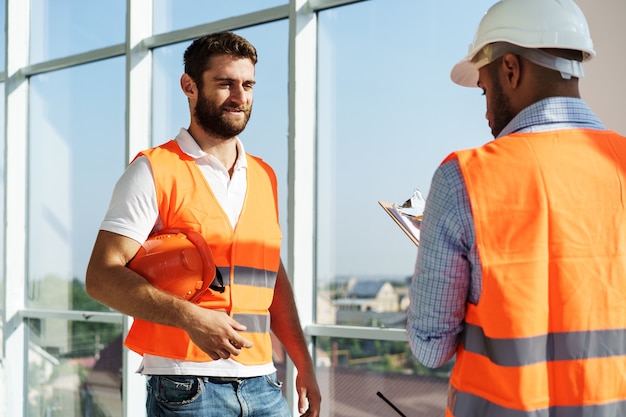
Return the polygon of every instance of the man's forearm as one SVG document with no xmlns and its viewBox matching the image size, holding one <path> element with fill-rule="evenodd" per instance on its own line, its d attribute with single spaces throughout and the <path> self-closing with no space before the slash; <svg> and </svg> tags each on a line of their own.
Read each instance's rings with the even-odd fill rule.
<svg viewBox="0 0 626 417">
<path fill-rule="evenodd" d="M 308 367 L 313 368 L 312 360 L 301 325 L 298 314 L 291 285 L 281 264 L 275 288 L 274 300 L 270 308 L 271 320 L 271 327 L 273 332 L 284 346 L 289 356 L 299 370 L 302 367 Z"/>
</svg>

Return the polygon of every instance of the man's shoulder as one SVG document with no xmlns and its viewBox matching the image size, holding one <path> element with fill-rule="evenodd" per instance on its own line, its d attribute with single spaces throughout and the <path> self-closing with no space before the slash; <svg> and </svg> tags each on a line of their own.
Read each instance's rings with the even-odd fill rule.
<svg viewBox="0 0 626 417">
<path fill-rule="evenodd" d="M 253 155 L 246 153 L 248 165 L 249 167 L 252 163 L 253 164 L 268 172 L 271 172 L 273 176 L 274 175 L 274 171 L 270 164 L 261 158 L 261 157 Z"/>
</svg>

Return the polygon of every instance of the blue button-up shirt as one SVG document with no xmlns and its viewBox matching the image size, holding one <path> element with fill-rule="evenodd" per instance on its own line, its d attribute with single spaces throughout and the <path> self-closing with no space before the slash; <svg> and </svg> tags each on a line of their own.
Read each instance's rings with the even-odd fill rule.
<svg viewBox="0 0 626 417">
<path fill-rule="evenodd" d="M 420 234 L 420 244 L 413 278 L 410 289 L 410 306 L 408 311 L 407 330 L 409 343 L 418 361 L 429 367 L 438 367 L 446 363 L 455 353 L 462 332 L 467 302 L 475 304 L 480 300 L 482 283 L 480 260 L 476 248 L 474 226 L 467 189 L 457 160 L 453 159 L 441 165 L 435 172 L 426 204 Z M 537 102 L 520 112 L 503 130 L 498 137 L 520 132 L 536 132 L 572 128 L 606 129 L 598 118 L 581 99 L 562 97 L 552 97 Z"/>
</svg>

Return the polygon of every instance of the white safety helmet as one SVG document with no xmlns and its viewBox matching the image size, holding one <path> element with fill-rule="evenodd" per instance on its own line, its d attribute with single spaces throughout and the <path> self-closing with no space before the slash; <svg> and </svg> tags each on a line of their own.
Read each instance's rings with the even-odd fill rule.
<svg viewBox="0 0 626 417">
<path fill-rule="evenodd" d="M 571 0 L 502 0 L 495 4 L 484 14 L 466 57 L 455 65 L 450 73 L 452 81 L 463 86 L 476 87 L 478 79 L 478 69 L 506 53 L 511 52 L 521 55 L 539 65 L 560 71 L 564 78 L 576 77 L 581 78 L 583 74 L 581 62 L 558 57 L 539 50 L 541 48 L 551 48 L 581 51 L 583 61 L 591 59 L 595 54 L 587 22 L 580 8 Z M 484 48 L 491 44 L 500 46 L 493 48 Z M 503 46 L 510 45 L 509 49 Z"/>
</svg>

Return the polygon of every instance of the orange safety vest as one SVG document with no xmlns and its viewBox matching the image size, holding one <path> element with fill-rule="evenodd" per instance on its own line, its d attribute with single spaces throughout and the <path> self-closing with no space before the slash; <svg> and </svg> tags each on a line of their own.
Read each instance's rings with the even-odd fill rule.
<svg viewBox="0 0 626 417">
<path fill-rule="evenodd" d="M 277 185 L 274 171 L 259 158 L 247 155 L 247 190 L 241 214 L 234 231 L 230 222 L 193 158 L 182 152 L 175 140 L 141 153 L 150 161 L 156 189 L 157 202 L 164 229 L 191 229 L 201 234 L 211 248 L 216 265 L 221 271 L 225 287 L 223 292 L 210 290 L 199 299 L 198 305 L 210 309 L 223 311 L 248 328 L 240 334 L 255 343 L 253 348 L 242 350 L 241 354 L 233 359 L 245 365 L 260 365 L 272 362 L 269 308 L 273 299 L 275 282 L 280 263 L 280 246 L 282 237 L 278 220 Z M 192 342 L 186 332 L 178 328 L 135 319 L 125 342 L 126 346 L 141 354 L 146 353 L 176 359 L 196 361 L 211 361 L 210 357 Z"/>
<path fill-rule="evenodd" d="M 467 304 L 464 331 L 450 380 L 450 391 L 446 417 L 511 417 L 626 416 L 626 139 L 611 131 L 570 129 L 530 134 L 515 134 L 498 139 L 480 148 L 453 153 L 449 158 L 457 158 L 467 187 L 476 231 L 476 243 L 482 269 L 482 293 L 477 305 Z"/>
</svg>

